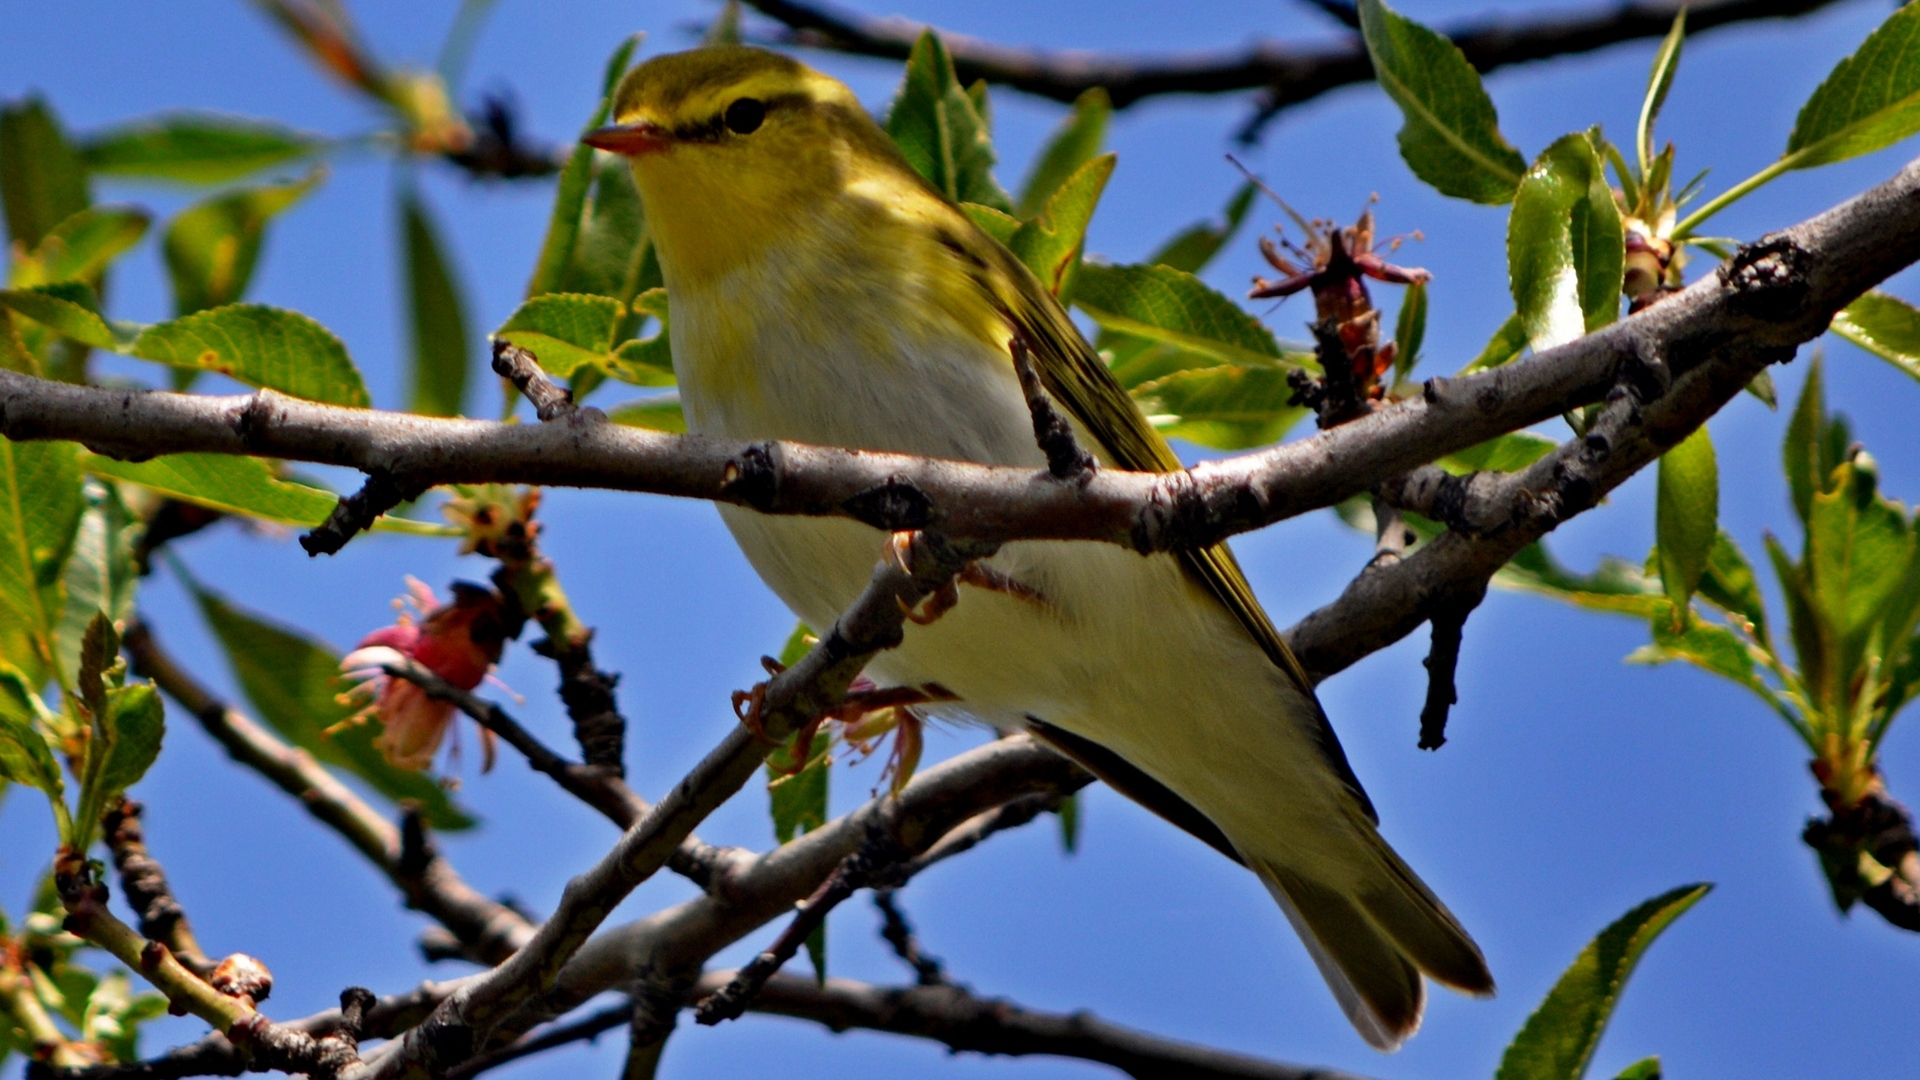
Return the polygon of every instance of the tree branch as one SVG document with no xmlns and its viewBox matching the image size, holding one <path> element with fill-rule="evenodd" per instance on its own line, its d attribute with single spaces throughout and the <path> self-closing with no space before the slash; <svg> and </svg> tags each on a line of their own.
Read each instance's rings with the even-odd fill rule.
<svg viewBox="0 0 1920 1080">
<path fill-rule="evenodd" d="M 105 840 L 120 878 L 123 897 L 139 918 L 139 932 L 146 937 L 163 943 L 187 968 L 203 979 L 211 976 L 216 965 L 203 952 L 181 906 L 174 897 L 162 866 L 147 850 L 141 818 L 144 806 L 133 799 L 123 799 L 120 806 L 108 812 L 104 821 Z"/>
<path fill-rule="evenodd" d="M 1275 114 L 1340 87 L 1373 80 L 1372 66 L 1357 36 L 1318 46 L 1263 40 L 1237 50 L 1181 55 L 1124 57 L 1087 52 L 1025 49 L 943 32 L 942 39 L 963 84 L 979 79 L 1057 101 L 1070 102 L 1089 89 L 1103 87 L 1117 108 L 1165 94 L 1211 94 L 1263 90 L 1257 112 L 1240 133 L 1249 142 Z M 1582 12 L 1491 18 L 1457 26 L 1446 32 L 1481 72 L 1513 64 L 1590 51 L 1626 41 L 1665 35 L 1681 3 L 1643 1 L 1612 4 Z M 777 41 L 850 54 L 905 60 L 925 25 L 898 18 L 874 18 L 806 0 L 746 0 L 750 6 L 787 27 Z M 1741 22 L 1801 15 L 1829 5 L 1833 0 L 1702 0 L 1687 6 L 1690 35 Z"/>
<path fill-rule="evenodd" d="M 426 483 L 536 483 L 643 491 L 746 505 L 767 513 L 847 516 L 885 530 L 930 529 L 958 540 L 1091 539 L 1153 552 L 1208 543 L 1334 503 L 1444 455 L 1600 400 L 1615 385 L 1617 369 L 1652 342 L 1675 378 L 1718 356 L 1759 348 L 1790 348 L 1823 333 L 1834 312 L 1920 256 L 1920 167 L 1909 166 L 1892 179 L 1818 217 L 1742 251 L 1732 266 L 1598 333 L 1493 370 L 1428 383 L 1426 394 L 1292 443 L 1166 475 L 1103 469 L 1079 485 L 1059 484 L 1048 473 L 781 442 L 742 443 L 649 432 L 610 424 L 507 425 L 321 406 L 266 391 L 226 398 L 76 386 L 0 370 L 0 434 L 16 440 L 68 438 L 126 458 L 187 451 L 261 455 L 405 475 Z"/>
</svg>

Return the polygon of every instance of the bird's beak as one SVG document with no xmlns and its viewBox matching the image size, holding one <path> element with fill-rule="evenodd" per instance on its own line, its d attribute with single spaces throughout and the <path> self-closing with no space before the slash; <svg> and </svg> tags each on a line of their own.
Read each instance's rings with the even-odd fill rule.
<svg viewBox="0 0 1920 1080">
<path fill-rule="evenodd" d="M 608 125 L 593 130 L 583 135 L 580 142 L 595 148 L 629 157 L 637 157 L 667 149 L 672 143 L 671 133 L 661 125 L 648 121 Z"/>
</svg>

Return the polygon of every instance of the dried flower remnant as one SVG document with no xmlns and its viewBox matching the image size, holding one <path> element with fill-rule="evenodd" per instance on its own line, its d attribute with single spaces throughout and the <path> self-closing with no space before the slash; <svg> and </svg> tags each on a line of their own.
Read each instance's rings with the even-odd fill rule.
<svg viewBox="0 0 1920 1080">
<path fill-rule="evenodd" d="M 442 604 L 427 585 L 409 577 L 409 596 L 395 604 L 403 610 L 394 624 L 372 632 L 340 662 L 343 673 L 360 681 L 343 699 L 373 699 L 356 719 L 377 718 L 384 728 L 373 743 L 395 767 L 427 769 L 451 726 L 456 710 L 451 702 L 435 700 L 413 682 L 389 676 L 383 666 L 411 660 L 465 691 L 477 687 L 500 657 L 506 637 L 503 600 L 493 589 L 465 582 L 454 582 L 452 603 Z M 494 759 L 493 734 L 482 728 L 483 772 L 491 769 Z"/>
<path fill-rule="evenodd" d="M 1375 249 L 1372 210 L 1363 211 L 1355 225 L 1342 229 L 1325 220 L 1308 221 L 1280 202 L 1307 238 L 1304 248 L 1284 239 L 1261 238 L 1260 249 L 1269 264 L 1286 276 L 1276 281 L 1255 277 L 1250 299 L 1282 298 L 1310 290 L 1315 300 L 1316 321 L 1311 325 L 1326 374 L 1318 386 L 1304 380 L 1296 387 L 1301 401 L 1317 410 L 1323 428 L 1364 415 L 1385 392 L 1380 380 L 1394 367 L 1397 342 L 1380 343 L 1380 318 L 1363 280 L 1368 278 L 1399 285 L 1425 284 L 1431 276 L 1425 269 L 1401 267 L 1387 262 Z M 1388 251 L 1396 250 L 1401 240 L 1394 238 L 1385 244 Z"/>
</svg>

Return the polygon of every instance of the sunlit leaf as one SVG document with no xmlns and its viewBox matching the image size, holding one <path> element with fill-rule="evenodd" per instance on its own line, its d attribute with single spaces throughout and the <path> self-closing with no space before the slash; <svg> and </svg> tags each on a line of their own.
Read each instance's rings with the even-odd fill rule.
<svg viewBox="0 0 1920 1080">
<path fill-rule="evenodd" d="M 268 221 L 300 200 L 325 177 L 318 168 L 305 179 L 291 183 L 263 185 L 224 193 L 189 207 L 174 217 L 167 227 L 162 246 L 172 288 L 176 315 L 184 315 L 236 302 L 243 297 L 257 263 Z"/>
<path fill-rule="evenodd" d="M 372 743 L 379 730 L 378 723 L 350 724 L 330 735 L 328 730 L 352 718 L 357 708 L 340 702 L 339 654 L 307 635 L 235 606 L 194 582 L 187 583 L 226 654 L 237 681 L 261 718 L 281 736 L 328 764 L 348 771 L 391 800 L 413 799 L 421 804 L 427 823 L 439 830 L 463 829 L 476 824 L 429 774 L 391 766 Z"/>
<path fill-rule="evenodd" d="M 1887 293 L 1872 291 L 1860 297 L 1835 315 L 1830 328 L 1843 337 L 1871 353 L 1886 360 L 1910 376 L 1920 380 L 1920 309 Z"/>
<path fill-rule="evenodd" d="M 164 707 L 159 694 L 150 683 L 137 683 L 108 691 L 106 712 L 100 729 L 108 733 L 106 748 L 107 756 L 101 767 L 100 778 L 103 806 L 138 782 L 157 759 L 164 736 Z M 89 749 L 90 754 L 98 751 L 97 745 Z"/>
<path fill-rule="evenodd" d="M 1012 215 L 989 206 L 972 203 L 961 203 L 961 208 L 973 223 L 1002 245 L 1010 245 L 1023 223 Z"/>
<path fill-rule="evenodd" d="M 1561 565 L 1539 541 L 1519 551 L 1494 577 L 1494 583 L 1504 587 L 1537 593 L 1587 609 L 1648 617 L 1663 600 L 1659 584 L 1648 579 L 1640 567 L 1612 557 L 1604 558 L 1594 573 L 1576 574 Z"/>
<path fill-rule="evenodd" d="M 1698 583 L 1698 592 L 1704 599 L 1732 615 L 1736 615 L 1753 626 L 1755 637 L 1763 642 L 1767 641 L 1769 632 L 1765 603 L 1755 573 L 1743 553 L 1728 534 L 1720 530 L 1709 554 L 1706 570 Z"/>
<path fill-rule="evenodd" d="M 1112 109 L 1110 99 L 1104 89 L 1096 87 L 1082 93 L 1043 148 L 1021 189 L 1015 212 L 1020 218 L 1029 219 L 1040 214 L 1058 189 L 1087 163 L 1100 154 Z"/>
<path fill-rule="evenodd" d="M 470 353 L 467 324 L 460 289 L 426 206 L 413 187 L 407 186 L 400 197 L 412 364 L 409 410 L 431 416 L 459 416 L 465 395 Z"/>
<path fill-rule="evenodd" d="M 1209 356 L 1224 364 L 1278 367 L 1290 366 L 1269 330 L 1231 300 L 1186 272 L 1160 265 L 1111 265 L 1083 264 L 1076 278 L 1073 301 L 1103 327 Z"/>
<path fill-rule="evenodd" d="M 676 434 L 684 434 L 688 430 L 677 392 L 631 401 L 606 409 L 608 419 L 617 424 Z"/>
<path fill-rule="evenodd" d="M 93 483 L 86 488 L 87 508 L 83 515 L 62 575 L 63 607 L 55 637 L 61 668 L 69 686 L 78 677 L 80 648 L 87 626 L 97 613 L 118 624 L 131 617 L 133 600 L 139 577 L 133 546 L 141 528 L 112 487 Z M 82 451 L 82 459 L 93 456 Z"/>
<path fill-rule="evenodd" d="M 1710 884 L 1683 886 L 1643 903 L 1606 928 L 1578 956 L 1507 1048 L 1495 1080 L 1581 1080 L 1627 981 L 1645 951 L 1664 930 L 1711 889 Z"/>
<path fill-rule="evenodd" d="M 0 304 L 9 308 L 16 314 L 37 322 L 63 336 L 90 346 L 125 351 L 141 328 L 127 324 L 110 324 L 99 312 L 98 298 L 87 283 L 68 281 L 17 289 L 0 290 Z"/>
<path fill-rule="evenodd" d="M 621 344 L 606 367 L 607 372 L 616 378 L 633 385 L 663 387 L 675 385 L 676 379 L 672 361 L 670 330 L 670 315 L 667 292 L 664 288 L 653 288 L 634 298 L 633 310 L 648 314 L 657 321 L 657 330 L 647 337 L 628 341 Z"/>
<path fill-rule="evenodd" d="M 582 219 L 569 266 L 553 291 L 604 295 L 626 302 L 638 292 L 661 285 L 658 262 L 648 241 L 644 216 L 626 159 L 608 155 L 598 164 L 592 188 L 582 210 Z"/>
<path fill-rule="evenodd" d="M 584 294 L 550 293 L 525 301 L 495 333 L 495 337 L 533 351 L 545 371 L 554 378 L 566 378 L 584 366 L 605 366 L 613 348 L 614 337 L 626 307 L 611 297 Z"/>
<path fill-rule="evenodd" d="M 1845 458 L 1851 438 L 1844 418 L 1827 416 L 1824 399 L 1823 358 L 1817 354 L 1810 362 L 1806 381 L 1788 425 L 1783 445 L 1783 461 L 1794 508 L 1803 522 L 1808 518 L 1813 493 L 1829 489 L 1833 472 Z"/>
<path fill-rule="evenodd" d="M 559 290 L 573 259 L 582 224 L 582 214 L 594 176 L 595 150 L 581 143 L 575 148 L 561 172 L 547 230 L 526 294 L 528 299 Z M 601 100 L 583 130 L 591 130 L 605 124 L 612 106 L 612 95 L 625 71 L 638 42 L 638 36 L 626 38 L 611 56 L 603 72 Z"/>
<path fill-rule="evenodd" d="M 1627 656 L 1628 663 L 1655 665 L 1678 660 L 1686 660 L 1710 672 L 1732 680 L 1771 700 L 1771 693 L 1758 676 L 1747 644 L 1729 628 L 1693 617 L 1682 626 L 1677 622 L 1675 609 L 1667 602 L 1657 604 L 1649 619 L 1652 642 Z"/>
<path fill-rule="evenodd" d="M 1458 48 L 1445 37 L 1394 12 L 1379 0 L 1358 0 L 1362 33 L 1379 83 L 1400 108 L 1405 120 L 1398 137 L 1402 156 L 1416 176 L 1444 194 L 1496 205 L 1511 200 L 1526 168 L 1525 159 L 1499 133 L 1497 113 L 1477 73 Z"/>
<path fill-rule="evenodd" d="M 64 776 L 48 742 L 35 723 L 38 712 L 32 681 L 18 669 L 0 661 L 0 777 L 44 792 L 57 804 L 64 795 Z"/>
<path fill-rule="evenodd" d="M 1394 381 L 1404 381 L 1418 362 L 1420 349 L 1423 344 L 1427 318 L 1428 303 L 1426 282 L 1417 280 L 1406 288 L 1396 322 L 1395 336 Z"/>
<path fill-rule="evenodd" d="M 985 116 L 956 78 L 950 57 L 936 35 L 930 30 L 923 32 L 912 48 L 901 85 L 887 115 L 885 128 L 912 167 L 952 201 L 977 203 L 1011 214 L 1014 205 L 991 174 L 996 161 Z"/>
<path fill-rule="evenodd" d="M 1464 474 L 1477 471 L 1518 472 L 1558 447 L 1556 440 L 1528 431 L 1519 431 L 1506 434 L 1438 459 L 1435 464 L 1450 472 Z"/>
<path fill-rule="evenodd" d="M 1663 1074 L 1660 1058 L 1655 1056 L 1643 1059 L 1630 1065 L 1616 1076 L 1615 1080 L 1662 1080 Z"/>
<path fill-rule="evenodd" d="M 208 113 L 172 113 L 115 127 L 79 139 L 79 155 L 90 173 L 206 185 L 230 183 L 273 166 L 315 155 L 326 148 L 325 139 L 296 132 L 268 121 Z"/>
<path fill-rule="evenodd" d="M 1675 16 L 1672 26 L 1656 53 L 1637 123 L 1635 146 L 1642 175 L 1647 174 L 1654 156 L 1654 127 L 1672 84 L 1681 56 L 1685 32 L 1686 9 L 1682 8 Z"/>
<path fill-rule="evenodd" d="M 1677 610 L 1684 611 L 1706 568 L 1719 531 L 1717 522 L 1719 483 L 1716 456 L 1707 428 L 1703 425 L 1661 457 L 1658 467 L 1656 529 L 1659 568 L 1663 585 Z"/>
<path fill-rule="evenodd" d="M 371 402 L 364 383 L 339 339 L 313 319 L 296 312 L 255 304 L 233 304 L 196 313 L 146 328 L 125 351 L 145 359 L 221 373 L 252 386 L 268 388 L 313 401 L 353 407 L 367 407 Z"/>
<path fill-rule="evenodd" d="M 57 225 L 87 208 L 91 201 L 85 167 L 65 137 L 56 118 L 43 100 L 34 97 L 0 106 L 0 206 L 4 209 L 9 240 L 26 250 L 32 251 Z"/>
<path fill-rule="evenodd" d="M 1510 283 L 1519 319 L 1535 351 L 1566 343 L 1613 321 L 1618 316 L 1624 261 L 1623 221 L 1605 176 L 1602 160 L 1586 133 L 1574 133 L 1554 142 L 1526 172 L 1513 199 L 1507 236 Z"/>
<path fill-rule="evenodd" d="M 1843 671 L 1852 672 L 1867 637 L 1902 583 L 1914 553 L 1914 539 L 1904 508 L 1878 494 L 1876 472 L 1869 457 L 1862 454 L 1836 471 L 1833 490 L 1814 494 L 1807 524 L 1807 554 L 1803 562 L 1816 614 L 1843 651 L 1839 659 Z"/>
<path fill-rule="evenodd" d="M 1854 54 L 1842 60 L 1808 99 L 1798 115 L 1782 161 L 1795 169 L 1832 163 L 1879 150 L 1920 131 L 1920 64 L 1913 59 L 1920 54 L 1920 8 L 1905 4 L 1894 11 L 1865 41 Z"/>
<path fill-rule="evenodd" d="M 1107 154 L 1092 159 L 1059 184 L 1040 215 L 1024 224 L 1015 232 L 1008 246 L 1055 295 L 1063 295 L 1078 261 L 1086 231 L 1101 194 L 1114 168 L 1116 156 Z"/>
<path fill-rule="evenodd" d="M 1519 357 L 1528 345 L 1527 332 L 1517 312 L 1504 321 L 1480 353 L 1460 371 L 1461 375 L 1504 365 Z"/>
<path fill-rule="evenodd" d="M 151 216 L 139 207 L 89 207 L 58 224 L 42 238 L 38 246 L 15 264 L 10 285 L 23 286 L 65 281 L 96 281 L 109 264 L 141 239 L 150 223 Z"/>
</svg>

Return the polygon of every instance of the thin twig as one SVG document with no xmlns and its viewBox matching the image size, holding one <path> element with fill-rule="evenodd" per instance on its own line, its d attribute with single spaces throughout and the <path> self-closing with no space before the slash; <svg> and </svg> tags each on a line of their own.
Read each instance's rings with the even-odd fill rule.
<svg viewBox="0 0 1920 1080">
<path fill-rule="evenodd" d="M 432 485 L 405 481 L 389 471 L 377 469 L 369 473 L 360 491 L 341 497 L 326 521 L 299 537 L 300 546 L 311 556 L 337 554 L 357 534 L 370 528 L 379 517 L 402 504 L 416 499 Z"/>
<path fill-rule="evenodd" d="M 915 972 L 916 985 L 925 986 L 943 985 L 947 983 L 942 962 L 938 958 L 923 952 L 911 925 L 895 900 L 896 888 L 880 888 L 873 891 L 873 904 L 883 917 L 881 935 L 897 956 Z"/>
<path fill-rule="evenodd" d="M 1009 342 L 1010 355 L 1030 413 L 1035 440 L 1046 458 L 1050 475 L 1062 483 L 1082 485 L 1093 476 L 1097 466 L 1094 457 L 1078 444 L 1070 422 L 1054 406 L 1033 363 L 1029 342 L 1017 331 Z"/>
<path fill-rule="evenodd" d="M 216 965 L 203 953 L 182 907 L 173 895 L 163 868 L 147 849 L 141 818 L 144 807 L 136 800 L 124 799 L 119 807 L 107 813 L 104 824 L 105 838 L 127 903 L 138 916 L 140 934 L 165 944 L 182 963 L 203 979 L 211 976 Z"/>
<path fill-rule="evenodd" d="M 533 353 L 501 338 L 493 342 L 492 367 L 497 374 L 509 380 L 534 407 L 539 420 L 544 423 L 560 419 L 589 418 L 591 414 L 574 405 L 571 391 L 555 383 L 539 364 Z"/>
</svg>

